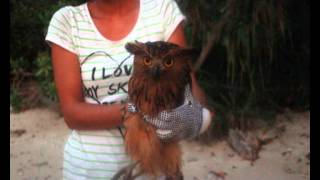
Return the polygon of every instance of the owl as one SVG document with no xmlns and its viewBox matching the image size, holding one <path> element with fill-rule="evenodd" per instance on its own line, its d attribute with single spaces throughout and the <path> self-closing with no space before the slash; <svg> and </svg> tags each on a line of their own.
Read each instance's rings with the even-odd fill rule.
<svg viewBox="0 0 320 180">
<path fill-rule="evenodd" d="M 137 41 L 134 43 L 127 43 L 125 47 L 128 52 L 134 55 L 133 72 L 128 84 L 128 91 L 129 101 L 133 103 L 139 111 L 135 113 L 128 113 L 126 118 L 124 124 L 126 130 L 125 135 L 125 144 L 126 150 L 133 160 L 138 161 L 141 169 L 144 173 L 155 177 L 161 174 L 165 174 L 168 179 L 178 179 L 181 174 L 181 156 L 182 154 L 177 141 L 161 141 L 156 134 L 156 129 L 150 124 L 143 119 L 143 115 L 147 115 L 154 118 L 160 112 L 164 110 L 169 110 L 177 107 L 184 102 L 184 93 L 186 85 L 191 83 L 190 73 L 192 61 L 197 54 L 194 49 L 182 48 L 175 44 L 161 41 L 142 43 Z"/>
</svg>

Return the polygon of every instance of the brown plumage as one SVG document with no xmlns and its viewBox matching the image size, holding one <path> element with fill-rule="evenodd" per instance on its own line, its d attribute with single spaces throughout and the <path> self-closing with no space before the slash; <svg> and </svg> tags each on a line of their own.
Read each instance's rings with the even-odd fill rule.
<svg viewBox="0 0 320 180">
<path fill-rule="evenodd" d="M 133 73 L 128 85 L 129 100 L 137 106 L 139 113 L 129 113 L 124 123 L 126 130 L 125 137 L 126 151 L 134 160 L 139 162 L 141 169 L 147 174 L 155 176 L 163 174 L 176 180 L 180 172 L 181 162 L 181 151 L 177 142 L 173 141 L 163 143 L 157 136 L 154 127 L 143 120 L 142 115 L 156 116 L 160 111 L 172 109 L 182 104 L 185 86 L 191 82 L 190 75 L 191 70 L 190 61 L 195 55 L 195 50 L 183 48 L 171 43 L 161 41 L 142 43 L 138 42 L 126 44 L 126 50 L 135 55 L 134 62 Z"/>
</svg>

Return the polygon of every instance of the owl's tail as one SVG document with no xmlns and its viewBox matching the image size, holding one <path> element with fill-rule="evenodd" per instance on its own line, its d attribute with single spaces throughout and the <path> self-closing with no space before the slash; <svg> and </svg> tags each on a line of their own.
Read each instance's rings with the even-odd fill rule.
<svg viewBox="0 0 320 180">
<path fill-rule="evenodd" d="M 161 153 L 162 145 L 159 139 L 156 134 L 155 130 L 152 126 L 148 124 L 142 119 L 141 115 L 135 113 L 128 116 L 124 123 L 126 128 L 125 139 L 125 144 L 126 150 L 133 160 L 137 161 L 140 165 L 145 174 L 156 176 L 162 171 L 161 164 L 163 164 L 161 157 Z"/>
</svg>

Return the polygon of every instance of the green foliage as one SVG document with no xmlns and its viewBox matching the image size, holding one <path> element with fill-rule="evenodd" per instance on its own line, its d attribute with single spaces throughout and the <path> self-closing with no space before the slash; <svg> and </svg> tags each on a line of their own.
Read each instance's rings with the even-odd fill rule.
<svg viewBox="0 0 320 180">
<path fill-rule="evenodd" d="M 50 100 L 55 101 L 57 100 L 57 96 L 54 82 L 53 77 L 53 71 L 52 67 L 51 60 L 50 56 L 48 52 L 40 52 L 36 60 L 37 68 L 37 70 L 35 74 L 36 78 L 39 83 L 42 94 L 49 98 Z"/>
<path fill-rule="evenodd" d="M 22 97 L 18 94 L 16 89 L 14 88 L 10 88 L 10 110 L 12 106 L 12 111 L 15 112 L 17 112 L 21 110 L 23 101 Z"/>
<path fill-rule="evenodd" d="M 309 107 L 309 63 L 310 59 L 309 44 L 309 3 L 295 0 L 244 0 L 201 0 L 197 1 L 185 0 L 176 0 L 187 19 L 186 33 L 188 42 L 198 49 L 206 50 L 207 44 L 212 42 L 213 46 L 205 62 L 198 73 L 200 83 L 210 97 L 209 103 L 216 109 L 220 119 L 224 119 L 225 127 L 229 122 L 228 118 L 230 114 L 238 119 L 259 116 L 269 120 L 276 112 L 286 107 L 303 109 Z"/>
<path fill-rule="evenodd" d="M 22 97 L 18 96 L 23 89 L 21 84 L 26 81 L 34 79 L 38 80 L 42 90 L 46 96 L 55 101 L 56 97 L 51 72 L 52 71 L 49 56 L 43 52 L 48 52 L 49 47 L 45 41 L 45 37 L 50 20 L 53 14 L 62 7 L 68 5 L 77 5 L 85 2 L 85 0 L 39 0 L 35 1 L 31 0 L 25 0 L 21 1 L 17 0 L 10 0 L 10 85 L 12 90 L 10 93 L 10 103 L 14 106 L 20 106 Z"/>
<path fill-rule="evenodd" d="M 33 72 L 35 68 L 36 64 L 34 62 L 39 52 L 43 51 L 48 50 L 48 46 L 45 41 L 45 37 L 47 28 L 49 24 L 51 18 L 55 11 L 62 7 L 66 5 L 77 4 L 84 2 L 84 0 L 72 0 L 74 1 L 60 0 L 51 1 L 45 0 L 39 0 L 35 1 L 31 0 L 25 0 L 21 1 L 17 0 L 10 0 L 10 54 L 11 58 L 15 61 L 23 60 L 25 62 L 19 62 L 15 64 L 22 65 L 18 67 L 21 68 L 26 72 Z M 10 71 L 13 71 L 13 68 L 18 68 L 15 66 L 11 66 Z"/>
</svg>

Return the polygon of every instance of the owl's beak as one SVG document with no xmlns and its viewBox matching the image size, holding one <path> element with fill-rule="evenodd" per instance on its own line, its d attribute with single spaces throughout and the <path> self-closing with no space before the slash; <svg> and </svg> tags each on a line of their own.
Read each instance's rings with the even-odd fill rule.
<svg viewBox="0 0 320 180">
<path fill-rule="evenodd" d="M 151 69 L 151 74 L 154 79 L 158 79 L 160 76 L 161 70 L 160 72 L 160 67 L 158 66 L 156 66 Z"/>
</svg>

